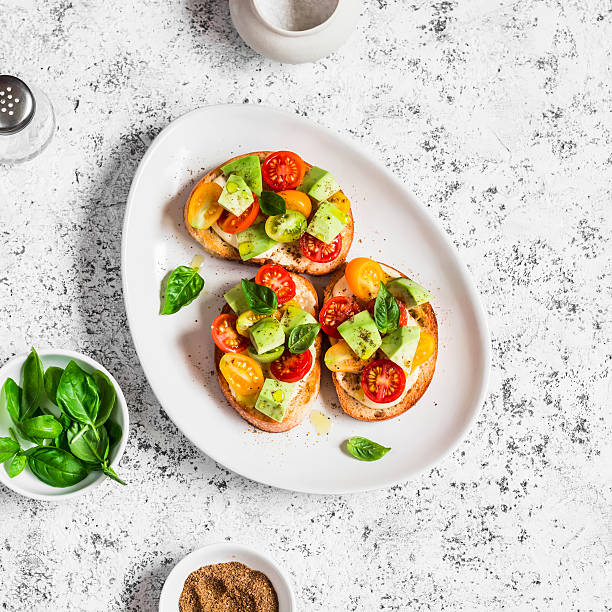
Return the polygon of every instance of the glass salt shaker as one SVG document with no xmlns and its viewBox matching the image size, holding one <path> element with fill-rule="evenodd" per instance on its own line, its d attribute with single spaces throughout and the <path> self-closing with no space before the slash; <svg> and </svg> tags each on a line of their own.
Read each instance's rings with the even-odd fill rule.
<svg viewBox="0 0 612 612">
<path fill-rule="evenodd" d="M 37 88 L 29 86 L 17 77 L 8 75 L 0 75 L 0 164 L 12 164 L 28 161 L 43 151 L 50 141 L 54 133 L 55 127 L 55 119 L 52 105 L 47 96 Z"/>
</svg>

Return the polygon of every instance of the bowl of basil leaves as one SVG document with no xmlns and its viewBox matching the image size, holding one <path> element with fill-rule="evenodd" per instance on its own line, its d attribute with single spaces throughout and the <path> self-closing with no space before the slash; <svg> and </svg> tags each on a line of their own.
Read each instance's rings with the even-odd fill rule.
<svg viewBox="0 0 612 612">
<path fill-rule="evenodd" d="M 82 494 L 107 479 L 119 487 L 126 484 L 115 469 L 125 450 L 129 426 L 129 414 L 124 396 L 116 380 L 102 365 L 87 356 L 69 350 L 45 350 L 38 353 L 33 348 L 30 353 L 12 358 L 0 370 L 0 473 L 0 482 L 20 494 L 34 499 L 60 501 Z"/>
</svg>

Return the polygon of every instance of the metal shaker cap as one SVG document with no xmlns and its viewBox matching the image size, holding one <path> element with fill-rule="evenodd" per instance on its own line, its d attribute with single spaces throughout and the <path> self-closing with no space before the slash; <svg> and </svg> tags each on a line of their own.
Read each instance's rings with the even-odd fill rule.
<svg viewBox="0 0 612 612">
<path fill-rule="evenodd" d="M 34 97 L 29 87 L 20 79 L 16 77 L 8 75 L 0 75 L 0 135 L 17 133 L 27 126 L 33 118 L 36 106 Z"/>
</svg>

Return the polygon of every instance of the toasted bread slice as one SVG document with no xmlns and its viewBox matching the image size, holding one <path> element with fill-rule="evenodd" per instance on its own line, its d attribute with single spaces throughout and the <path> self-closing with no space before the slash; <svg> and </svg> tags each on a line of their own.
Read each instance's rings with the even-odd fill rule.
<svg viewBox="0 0 612 612">
<path fill-rule="evenodd" d="M 299 388 L 297 393 L 293 398 L 283 421 L 279 423 L 253 408 L 241 404 L 233 395 L 220 369 L 220 361 L 223 353 L 215 344 L 215 365 L 219 384 L 230 405 L 248 422 L 261 430 L 274 433 L 285 432 L 299 425 L 307 415 L 310 407 L 318 395 L 320 387 L 320 362 L 322 341 L 320 333 L 315 340 L 315 355 L 313 367 L 310 372 L 305 378 L 298 382 Z M 317 319 L 318 313 L 318 297 L 315 289 L 307 279 L 292 273 L 291 276 L 296 285 L 296 295 L 294 299 L 302 309 L 307 311 Z M 230 307 L 226 304 L 222 312 L 231 312 Z"/>
<path fill-rule="evenodd" d="M 433 336 L 435 340 L 435 351 L 428 361 L 420 366 L 418 378 L 401 401 L 396 405 L 388 407 L 373 408 L 362 403 L 350 395 L 340 384 L 340 378 L 346 373 L 332 372 L 332 378 L 342 409 L 351 417 L 365 421 L 377 421 L 389 419 L 398 416 L 411 408 L 423 395 L 431 382 L 435 371 L 438 348 L 438 328 L 435 313 L 430 303 L 426 303 L 409 310 L 410 314 L 419 324 L 422 330 Z M 331 279 L 324 292 L 324 302 L 332 297 L 333 289 L 336 284 L 342 277 L 344 273 L 344 265 L 343 268 L 337 271 Z M 389 268 L 402 277 L 409 278 L 399 271 L 383 263 L 385 268 Z"/>
<path fill-rule="evenodd" d="M 324 275 L 332 272 L 344 263 L 353 240 L 354 226 L 352 211 L 348 213 L 349 221 L 342 231 L 342 246 L 340 254 L 334 261 L 327 263 L 316 263 L 311 261 L 303 256 L 297 242 L 281 245 L 278 252 L 271 253 L 269 256 L 257 257 L 244 262 L 259 265 L 270 263 L 278 263 L 288 270 L 297 273 L 306 273 L 314 275 Z M 224 241 L 212 228 L 199 230 L 190 225 L 187 218 L 190 195 L 184 207 L 184 220 L 185 226 L 193 238 L 202 245 L 205 250 L 212 255 L 226 259 L 242 261 L 237 249 Z M 221 167 L 239 158 L 256 154 L 262 162 L 272 151 L 262 151 L 240 155 L 230 159 L 206 175 L 194 186 L 194 191 L 201 182 L 211 182 L 223 174 Z M 311 164 L 305 163 L 307 171 L 311 168 Z"/>
</svg>

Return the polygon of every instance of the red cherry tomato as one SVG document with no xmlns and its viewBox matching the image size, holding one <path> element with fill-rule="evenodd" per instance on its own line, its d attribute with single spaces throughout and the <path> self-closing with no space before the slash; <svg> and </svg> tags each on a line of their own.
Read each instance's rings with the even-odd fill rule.
<svg viewBox="0 0 612 612">
<path fill-rule="evenodd" d="M 406 377 L 403 369 L 398 365 L 387 359 L 381 359 L 368 364 L 364 369 L 361 376 L 361 386 L 367 398 L 376 403 L 388 403 L 397 400 L 401 395 L 404 390 L 406 383 Z"/>
<path fill-rule="evenodd" d="M 279 359 L 272 362 L 270 366 L 270 371 L 274 377 L 281 381 L 288 382 L 296 382 L 304 378 L 311 368 L 313 361 L 312 352 L 308 350 L 300 354 L 292 354 L 286 348 L 283 354 Z"/>
<path fill-rule="evenodd" d="M 401 301 L 396 298 L 399 308 L 400 312 L 399 323 L 399 327 L 407 326 L 408 321 L 408 312 L 406 306 Z M 375 297 L 367 304 L 367 309 L 374 318 Z"/>
<path fill-rule="evenodd" d="M 359 305 L 351 298 L 344 296 L 336 296 L 325 302 L 319 314 L 319 321 L 322 326 L 322 330 L 331 337 L 340 338 L 341 336 L 337 329 L 338 325 L 360 311 Z"/>
<path fill-rule="evenodd" d="M 245 230 L 253 224 L 259 213 L 260 208 L 257 196 L 253 194 L 254 200 L 252 204 L 239 216 L 233 214 L 226 210 L 223 211 L 217 222 L 220 229 L 226 233 L 235 234 Z"/>
<path fill-rule="evenodd" d="M 227 353 L 240 353 L 246 350 L 250 343 L 248 338 L 239 334 L 236 329 L 236 323 L 237 317 L 232 314 L 227 313 L 217 316 L 213 321 L 211 327 L 211 332 L 213 340 L 218 348 Z"/>
<path fill-rule="evenodd" d="M 296 288 L 295 283 L 289 272 L 277 264 L 266 264 L 258 270 L 255 280 L 257 284 L 265 286 L 271 289 L 276 293 L 279 305 L 285 303 L 291 300 L 296 295 Z"/>
<path fill-rule="evenodd" d="M 336 259 L 340 254 L 342 247 L 342 237 L 339 233 L 329 245 L 307 233 L 304 233 L 300 238 L 300 249 L 303 255 L 310 260 L 317 263 L 327 263 Z"/>
<path fill-rule="evenodd" d="M 305 165 L 302 159 L 295 153 L 288 151 L 278 151 L 269 155 L 264 161 L 262 165 L 262 176 L 265 182 L 271 189 L 276 191 L 291 190 L 297 188 L 302 182 L 305 172 Z"/>
</svg>

